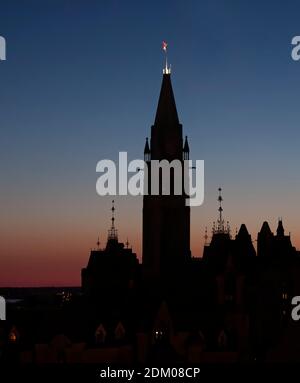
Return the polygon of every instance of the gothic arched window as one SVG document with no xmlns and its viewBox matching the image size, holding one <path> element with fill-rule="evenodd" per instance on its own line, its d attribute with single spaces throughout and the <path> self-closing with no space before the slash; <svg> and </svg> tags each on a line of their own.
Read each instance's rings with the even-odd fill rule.
<svg viewBox="0 0 300 383">
<path fill-rule="evenodd" d="M 96 344 L 103 344 L 105 342 L 106 336 L 107 334 L 105 329 L 103 325 L 101 323 L 96 330 L 95 334 L 95 338 Z"/>
<path fill-rule="evenodd" d="M 124 327 L 122 323 L 123 322 L 119 322 L 116 327 L 114 333 L 114 334 L 116 340 L 120 340 L 124 339 L 124 338 L 126 334 L 125 328 Z"/>
</svg>

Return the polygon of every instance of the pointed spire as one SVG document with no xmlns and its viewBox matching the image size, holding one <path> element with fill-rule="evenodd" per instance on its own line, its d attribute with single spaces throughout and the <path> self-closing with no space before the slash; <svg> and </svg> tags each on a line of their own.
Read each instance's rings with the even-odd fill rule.
<svg viewBox="0 0 300 383">
<path fill-rule="evenodd" d="M 219 217 L 217 223 L 218 223 L 218 227 L 217 228 L 219 232 L 224 232 L 225 228 L 224 224 L 223 213 L 222 203 L 223 199 L 221 194 L 222 190 L 223 189 L 219 187 L 218 191 L 219 191 L 218 201 L 219 203 L 219 207 L 218 209 L 219 213 Z"/>
<path fill-rule="evenodd" d="M 272 234 L 271 230 L 267 221 L 264 221 L 262 227 L 260 231 L 260 234 L 266 235 L 270 235 Z"/>
<path fill-rule="evenodd" d="M 151 154 L 148 138 L 147 136 L 145 145 L 144 150 L 144 160 L 145 162 L 149 162 L 151 159 Z"/>
<path fill-rule="evenodd" d="M 204 246 L 207 246 L 208 244 L 208 234 L 207 227 L 205 227 L 205 233 L 204 237 L 205 243 L 204 241 Z"/>
<path fill-rule="evenodd" d="M 179 121 L 177 111 L 175 100 L 172 87 L 170 74 L 164 74 L 163 77 L 160 94 L 157 109 L 155 120 L 155 126 L 171 126 L 178 125 Z"/>
<path fill-rule="evenodd" d="M 146 137 L 146 141 L 144 150 L 144 154 L 146 154 L 150 153 L 150 149 L 148 139 L 148 137 Z"/>
<path fill-rule="evenodd" d="M 267 221 L 264 221 L 260 231 L 258 232 L 257 237 L 257 255 L 260 256 L 270 256 L 273 252 L 273 241 L 274 235 L 270 228 L 270 227 Z"/>
<path fill-rule="evenodd" d="M 237 233 L 236 238 L 235 245 L 236 243 L 238 253 L 242 256 L 250 256 L 252 257 L 256 255 L 256 254 L 252 241 L 252 239 L 245 224 L 241 224 L 238 234 Z"/>
<path fill-rule="evenodd" d="M 223 198 L 221 194 L 222 190 L 223 189 L 219 187 L 218 189 L 219 195 L 218 197 L 219 207 L 218 209 L 219 215 L 217 222 L 217 224 L 214 223 L 213 230 L 213 234 L 218 234 L 222 233 L 223 234 L 229 234 L 230 236 L 230 228 L 229 221 L 226 222 L 226 226 L 223 216 L 223 208 L 222 206 Z"/>
<path fill-rule="evenodd" d="M 100 250 L 100 240 L 98 235 L 97 244 L 96 242 L 97 246 L 97 250 Z"/>
<path fill-rule="evenodd" d="M 189 147 L 188 140 L 187 136 L 185 136 L 185 140 L 183 150 L 183 158 L 184 160 L 188 160 L 189 158 L 189 154 L 190 150 Z"/>
<path fill-rule="evenodd" d="M 284 237 L 284 229 L 283 225 L 282 218 L 279 218 L 278 222 L 277 233 L 277 237 Z"/>
<path fill-rule="evenodd" d="M 185 136 L 184 148 L 183 149 L 184 152 L 188 152 L 189 154 L 190 148 L 189 150 L 188 138 L 189 137 Z"/>
<path fill-rule="evenodd" d="M 108 241 L 111 240 L 116 240 L 117 242 L 118 238 L 117 229 L 115 227 L 115 209 L 114 200 L 112 200 L 112 209 L 111 207 L 112 214 L 111 223 L 111 227 L 108 231 Z"/>
<path fill-rule="evenodd" d="M 241 224 L 241 226 L 237 235 L 239 237 L 248 237 L 249 235 L 249 233 L 245 224 Z"/>
</svg>

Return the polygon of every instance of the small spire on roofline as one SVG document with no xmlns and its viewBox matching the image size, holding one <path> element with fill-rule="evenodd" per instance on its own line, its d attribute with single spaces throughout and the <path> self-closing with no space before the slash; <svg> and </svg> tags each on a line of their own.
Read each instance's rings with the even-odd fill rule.
<svg viewBox="0 0 300 383">
<path fill-rule="evenodd" d="M 205 243 L 204 241 L 204 246 L 207 246 L 208 244 L 208 234 L 207 227 L 205 227 L 205 233 L 204 237 Z"/>
<path fill-rule="evenodd" d="M 111 207 L 112 214 L 111 223 L 111 227 L 108 231 L 108 240 L 118 240 L 118 236 L 117 229 L 115 227 L 115 204 L 114 206 L 115 201 L 113 199 L 112 201 L 112 209 Z"/>
<path fill-rule="evenodd" d="M 230 227 L 229 222 L 228 220 L 225 225 L 225 222 L 225 221 L 223 217 L 223 209 L 222 205 L 223 199 L 221 192 L 222 192 L 222 188 L 220 187 L 218 188 L 219 196 L 218 195 L 219 209 L 218 207 L 219 216 L 217 222 L 217 224 L 214 223 L 213 228 L 213 234 L 221 234 L 219 233 L 225 234 L 229 234 L 230 237 Z"/>
<path fill-rule="evenodd" d="M 98 235 L 97 244 L 96 242 L 97 246 L 97 250 L 100 250 L 100 240 Z"/>
</svg>

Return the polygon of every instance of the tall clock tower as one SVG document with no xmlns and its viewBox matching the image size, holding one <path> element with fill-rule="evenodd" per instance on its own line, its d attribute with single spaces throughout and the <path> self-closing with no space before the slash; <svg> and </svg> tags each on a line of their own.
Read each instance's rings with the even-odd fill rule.
<svg viewBox="0 0 300 383">
<path fill-rule="evenodd" d="M 175 195 L 172 189 L 172 182 L 174 182 L 175 172 L 171 173 L 171 195 L 163 195 L 161 192 L 157 195 L 144 195 L 143 204 L 143 268 L 145 276 L 151 278 L 158 278 L 169 275 L 177 268 L 184 264 L 190 257 L 190 207 L 186 205 L 186 197 L 183 192 L 181 195 Z M 150 142 L 146 139 L 144 153 L 145 161 L 148 166 L 148 186 L 151 191 L 151 160 L 167 160 L 170 162 L 174 160 L 179 160 L 182 164 L 183 170 L 183 159 L 189 159 L 189 147 L 186 137 L 183 143 L 182 130 L 182 126 L 179 121 L 178 115 L 171 82 L 171 72 L 166 63 L 163 75 L 161 89 L 154 123 L 151 128 L 151 138 Z"/>
</svg>

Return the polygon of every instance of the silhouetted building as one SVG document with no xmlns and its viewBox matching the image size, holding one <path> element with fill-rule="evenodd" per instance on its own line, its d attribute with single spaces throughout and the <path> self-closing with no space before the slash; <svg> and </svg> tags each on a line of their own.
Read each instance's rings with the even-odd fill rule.
<svg viewBox="0 0 300 383">
<path fill-rule="evenodd" d="M 104 249 L 100 249 L 100 244 L 98 239 L 97 245 L 97 249 L 91 250 L 89 261 L 87 267 L 82 270 L 82 286 L 83 292 L 87 295 L 93 295 L 95 296 L 108 291 L 111 293 L 114 291 L 118 291 L 134 287 L 134 285 L 138 278 L 139 263 L 135 253 L 133 253 L 132 248 L 129 248 L 129 244 L 127 240 L 126 246 L 118 241 L 118 235 L 117 230 L 115 227 L 115 219 L 114 215 L 115 209 L 113 200 L 112 213 L 112 223 L 108 235 L 106 246 Z"/>
<path fill-rule="evenodd" d="M 189 149 L 187 137 L 183 145 L 182 128 L 178 116 L 171 81 L 170 71 L 167 67 L 164 71 L 160 94 L 154 124 L 151 128 L 151 141 L 146 140 L 144 156 L 148 166 L 148 195 L 144 195 L 143 204 L 143 267 L 144 275 L 148 278 L 157 278 L 169 275 L 177 269 L 190 258 L 190 209 L 185 202 L 185 194 L 175 195 L 173 186 L 174 182 L 180 182 L 180 177 L 176 178 L 176 174 L 171 169 L 170 186 L 170 195 L 163 195 L 162 185 L 163 179 L 163 175 L 161 171 L 159 181 L 160 186 L 159 195 L 150 195 L 151 187 L 153 181 L 150 162 L 154 160 L 167 160 L 170 162 L 176 160 L 183 163 L 183 160 L 189 158 Z"/>
<path fill-rule="evenodd" d="M 288 261 L 291 257 L 295 257 L 297 254 L 295 247 L 293 247 L 290 239 L 290 235 L 285 235 L 283 225 L 282 219 L 278 219 L 278 226 L 276 232 L 276 236 L 272 233 L 269 226 L 267 222 L 264 222 L 260 231 L 257 238 L 257 246 L 258 256 L 265 257 L 271 257 L 270 261 L 275 259 L 282 258 Z"/>
<path fill-rule="evenodd" d="M 222 203 L 223 199 L 221 193 L 222 189 L 220 187 L 218 199 L 219 203 L 219 216 L 216 223 L 214 221 L 212 232 L 212 238 L 210 244 L 205 244 L 203 254 L 203 258 L 211 269 L 212 267 L 217 272 L 223 270 L 228 266 L 228 262 L 232 262 L 237 269 L 241 271 L 245 271 L 251 259 L 255 258 L 256 254 L 252 241 L 250 233 L 249 234 L 245 224 L 242 224 L 234 239 L 232 237 L 229 222 L 224 220 Z"/>
<path fill-rule="evenodd" d="M 136 255 L 128 245 L 119 242 L 115 226 L 114 203 L 112 207 L 112 221 L 105 248 L 101 249 L 98 239 L 97 248 L 91 251 L 87 267 L 82 269 L 82 295 L 64 291 L 46 302 L 37 299 L 29 300 L 23 305 L 8 306 L 8 321 L 0 321 L 0 361 L 19 360 L 24 363 L 45 363 L 49 362 L 70 363 L 90 362 L 99 363 L 142 363 L 175 362 L 188 363 L 291 360 L 299 362 L 300 326 L 291 319 L 291 300 L 294 295 L 300 295 L 300 255 L 292 245 L 290 235 L 285 235 L 283 221 L 279 220 L 276 235 L 271 231 L 268 222 L 264 222 L 257 238 L 257 255 L 250 235 L 245 224 L 241 225 L 239 230 L 233 237 L 228 221 L 224 221 L 221 191 L 219 187 L 218 203 L 218 219 L 213 225 L 211 241 L 205 233 L 205 244 L 202 257 L 192 258 L 190 252 L 190 209 L 186 206 L 185 195 L 163 195 L 161 188 L 159 195 L 145 195 L 143 202 L 143 274 Z M 144 155 L 148 168 L 149 186 L 152 180 L 150 160 L 183 161 L 190 158 L 187 138 L 183 144 L 182 129 L 178 117 L 171 83 L 170 72 L 167 66 L 164 72 L 159 100 L 154 124 L 151 129 L 151 141 L 146 140 Z M 169 181 L 174 184 L 174 173 Z M 169 275 L 173 275 L 174 279 L 170 282 Z"/>
</svg>

